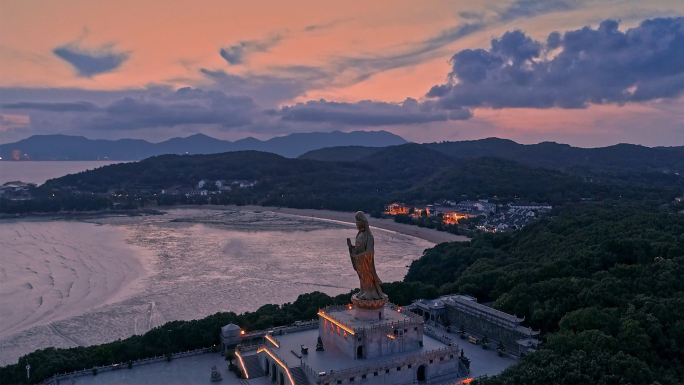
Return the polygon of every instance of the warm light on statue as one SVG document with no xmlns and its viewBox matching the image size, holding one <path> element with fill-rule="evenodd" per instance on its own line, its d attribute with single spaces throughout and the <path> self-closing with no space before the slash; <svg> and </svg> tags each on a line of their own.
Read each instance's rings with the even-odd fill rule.
<svg viewBox="0 0 684 385">
<path fill-rule="evenodd" d="M 354 245 L 348 237 L 347 244 L 353 268 L 358 274 L 360 285 L 360 291 L 352 296 L 352 305 L 349 306 L 349 310 L 355 309 L 355 318 L 362 319 L 384 319 L 384 307 L 388 300 L 388 296 L 381 291 L 381 282 L 376 272 L 374 261 L 374 238 L 370 229 L 369 223 L 364 213 L 359 211 L 355 214 L 356 224 L 358 231 Z"/>
</svg>

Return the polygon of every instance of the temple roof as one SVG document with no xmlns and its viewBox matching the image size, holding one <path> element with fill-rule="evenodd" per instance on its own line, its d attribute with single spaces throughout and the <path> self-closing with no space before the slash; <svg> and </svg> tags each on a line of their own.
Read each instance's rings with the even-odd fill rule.
<svg viewBox="0 0 684 385">
<path fill-rule="evenodd" d="M 468 308 L 471 312 L 478 313 L 491 316 L 513 323 L 517 324 L 521 323 L 524 319 L 495 309 L 460 296 L 456 295 L 457 296 L 452 296 L 444 300 L 447 303 L 452 302 L 456 307 L 463 308 Z"/>
<path fill-rule="evenodd" d="M 221 329 L 222 334 L 224 334 L 224 335 L 230 332 L 237 331 L 238 333 L 241 329 L 239 326 L 232 323 L 229 324 L 224 326 Z"/>
</svg>

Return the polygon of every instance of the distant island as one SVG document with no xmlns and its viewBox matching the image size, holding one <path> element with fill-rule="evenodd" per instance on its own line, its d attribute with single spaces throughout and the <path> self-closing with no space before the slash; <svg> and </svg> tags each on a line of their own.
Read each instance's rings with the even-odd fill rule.
<svg viewBox="0 0 684 385">
<path fill-rule="evenodd" d="M 156 143 L 138 139 L 100 140 L 89 139 L 82 136 L 54 135 L 35 135 L 21 141 L 0 145 L 0 157 L 4 160 L 35 160 L 39 161 L 50 160 L 54 161 L 77 160 L 104 160 L 133 161 L 166 154 L 186 155 L 209 154 L 249 150 L 253 150 L 274 153 L 289 158 L 293 158 L 310 151 L 327 147 L 359 145 L 370 147 L 383 147 L 408 143 L 404 138 L 386 131 L 358 131 L 348 132 L 334 131 L 328 132 L 297 133 L 273 138 L 263 141 L 250 137 L 232 142 L 218 139 L 202 134 L 197 134 L 183 138 L 179 137 Z"/>
</svg>

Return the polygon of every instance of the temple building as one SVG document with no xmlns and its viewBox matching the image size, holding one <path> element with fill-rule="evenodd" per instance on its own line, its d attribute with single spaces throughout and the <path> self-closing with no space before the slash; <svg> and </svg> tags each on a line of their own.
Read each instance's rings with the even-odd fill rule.
<svg viewBox="0 0 684 385">
<path fill-rule="evenodd" d="M 328 307 L 320 310 L 318 320 L 293 326 L 245 334 L 242 339 L 246 343 L 236 346 L 236 354 L 246 378 L 268 376 L 273 383 L 292 385 L 317 384 L 325 385 L 361 382 L 371 384 L 406 384 L 418 382 L 428 383 L 467 378 L 469 370 L 467 360 L 462 360 L 460 347 L 451 339 L 425 333 L 423 318 L 411 312 L 388 303 L 373 312 L 375 318 L 370 319 L 368 310 L 355 305 Z M 228 353 L 232 348 L 222 333 L 222 350 Z"/>
<path fill-rule="evenodd" d="M 525 319 L 492 308 L 477 302 L 475 298 L 465 295 L 451 295 L 440 297 L 434 300 L 419 300 L 411 304 L 407 309 L 422 317 L 428 325 L 448 325 L 457 330 L 462 329 L 471 335 L 497 342 L 501 342 L 509 353 L 519 356 L 532 352 L 538 348 L 539 342 L 536 338 L 540 332 L 520 325 Z"/>
<path fill-rule="evenodd" d="M 478 303 L 475 298 L 464 295 L 450 295 L 431 300 L 419 300 L 404 308 L 382 301 L 382 307 L 370 310 L 353 303 L 347 306 L 332 306 L 320 309 L 317 320 L 239 335 L 241 341 L 236 345 L 235 333 L 237 326 L 231 324 L 221 329 L 221 353 L 235 350 L 240 362 L 240 368 L 248 379 L 260 379 L 265 376 L 271 383 L 292 385 L 317 384 L 323 385 L 363 383 L 372 384 L 399 384 L 456 382 L 472 378 L 471 365 L 481 376 L 483 367 L 494 368 L 494 351 L 500 342 L 504 345 L 509 366 L 518 357 L 533 351 L 539 347 L 538 332 L 520 325 L 523 319 Z M 487 338 L 492 348 L 489 354 L 470 343 Z M 459 345 L 457 336 L 461 327 L 469 338 Z M 463 347 L 468 353 L 469 359 L 464 354 Z"/>
</svg>

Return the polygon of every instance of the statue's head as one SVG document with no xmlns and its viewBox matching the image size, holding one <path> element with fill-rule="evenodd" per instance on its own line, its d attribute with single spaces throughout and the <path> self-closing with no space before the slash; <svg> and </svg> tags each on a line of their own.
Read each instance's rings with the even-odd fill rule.
<svg viewBox="0 0 684 385">
<path fill-rule="evenodd" d="M 358 211 L 355 215 L 356 223 L 357 227 L 360 231 L 364 231 L 369 228 L 368 227 L 368 221 L 366 218 L 364 213 L 360 211 Z"/>
</svg>

